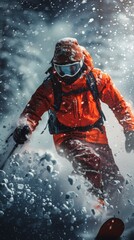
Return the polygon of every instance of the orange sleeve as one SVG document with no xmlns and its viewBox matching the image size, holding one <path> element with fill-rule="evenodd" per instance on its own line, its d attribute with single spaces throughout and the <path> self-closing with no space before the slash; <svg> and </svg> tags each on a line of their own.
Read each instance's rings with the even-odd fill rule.
<svg viewBox="0 0 134 240">
<path fill-rule="evenodd" d="M 124 132 L 134 130 L 134 114 L 132 111 L 132 110 L 121 94 L 118 90 L 113 83 L 111 78 L 108 74 L 104 73 L 101 72 L 100 77 L 101 75 L 101 80 L 99 85 L 98 83 L 98 87 L 100 94 L 100 98 L 102 101 L 108 105 L 115 115 L 117 119 L 124 129 Z"/>
<path fill-rule="evenodd" d="M 52 92 L 52 88 L 50 88 L 50 83 L 49 85 L 47 81 L 45 82 L 44 80 L 44 83 L 40 85 L 33 95 L 21 114 L 19 122 L 21 122 L 29 125 L 32 131 L 35 129 L 41 119 L 41 117 L 44 113 L 50 109 L 50 107 L 52 100 L 53 96 Z"/>
</svg>

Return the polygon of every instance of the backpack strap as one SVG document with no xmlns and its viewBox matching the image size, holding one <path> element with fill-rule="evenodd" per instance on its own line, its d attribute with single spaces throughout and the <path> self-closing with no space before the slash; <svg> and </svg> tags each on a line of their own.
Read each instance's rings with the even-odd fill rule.
<svg viewBox="0 0 134 240">
<path fill-rule="evenodd" d="M 87 85 L 92 94 L 94 99 L 96 103 L 97 108 L 100 114 L 100 115 L 105 122 L 106 120 L 106 118 L 100 106 L 99 99 L 100 99 L 98 90 L 96 82 L 96 78 L 94 76 L 93 72 L 91 71 L 86 75 L 87 81 Z"/>
<path fill-rule="evenodd" d="M 59 111 L 61 103 L 62 103 L 62 86 L 60 82 L 60 81 L 57 80 L 55 76 L 52 76 L 51 80 L 52 84 L 53 91 L 54 95 L 54 106 L 53 106 L 56 112 Z"/>
</svg>

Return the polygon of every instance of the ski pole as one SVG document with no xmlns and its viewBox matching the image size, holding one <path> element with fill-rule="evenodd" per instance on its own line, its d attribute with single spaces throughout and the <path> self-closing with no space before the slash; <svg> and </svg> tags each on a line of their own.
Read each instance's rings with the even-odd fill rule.
<svg viewBox="0 0 134 240">
<path fill-rule="evenodd" d="M 9 154 L 6 158 L 2 164 L 2 167 L 1 165 L 0 169 L 3 170 L 7 162 L 10 157 L 14 152 L 18 146 L 19 144 L 20 143 L 16 143 Z M 26 134 L 30 133 L 29 132 L 28 126 L 24 126 L 23 136 L 27 137 L 26 136 Z M 6 140 L 6 142 L 7 144 L 10 138 L 13 134 L 14 132 L 10 134 Z M 25 138 L 28 139 L 28 138 L 29 137 Z"/>
<path fill-rule="evenodd" d="M 13 134 L 13 131 L 7 138 L 5 142 L 8 143 L 8 141 Z"/>
<path fill-rule="evenodd" d="M 0 166 L 0 170 L 3 170 L 7 162 L 10 157 L 14 152 L 18 146 L 18 143 L 16 143 L 7 157 L 4 161 L 1 167 Z"/>
</svg>

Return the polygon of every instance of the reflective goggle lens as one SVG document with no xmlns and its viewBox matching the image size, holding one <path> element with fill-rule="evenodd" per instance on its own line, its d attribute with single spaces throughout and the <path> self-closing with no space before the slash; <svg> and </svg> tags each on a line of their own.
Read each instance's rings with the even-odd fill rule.
<svg viewBox="0 0 134 240">
<path fill-rule="evenodd" d="M 77 62 L 70 64 L 62 65 L 54 64 L 54 67 L 55 69 L 59 76 L 60 75 L 62 77 L 68 76 L 72 77 L 76 75 L 79 71 L 81 68 L 83 64 L 83 60 L 79 61 L 81 62 Z"/>
</svg>

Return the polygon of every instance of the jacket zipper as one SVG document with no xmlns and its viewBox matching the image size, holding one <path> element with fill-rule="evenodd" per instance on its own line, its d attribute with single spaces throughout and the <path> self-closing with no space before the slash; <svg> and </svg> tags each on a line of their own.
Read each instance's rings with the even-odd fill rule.
<svg viewBox="0 0 134 240">
<path fill-rule="evenodd" d="M 74 102 L 74 116 L 77 120 L 77 118 L 80 119 L 79 108 L 77 97 L 75 97 Z"/>
</svg>

